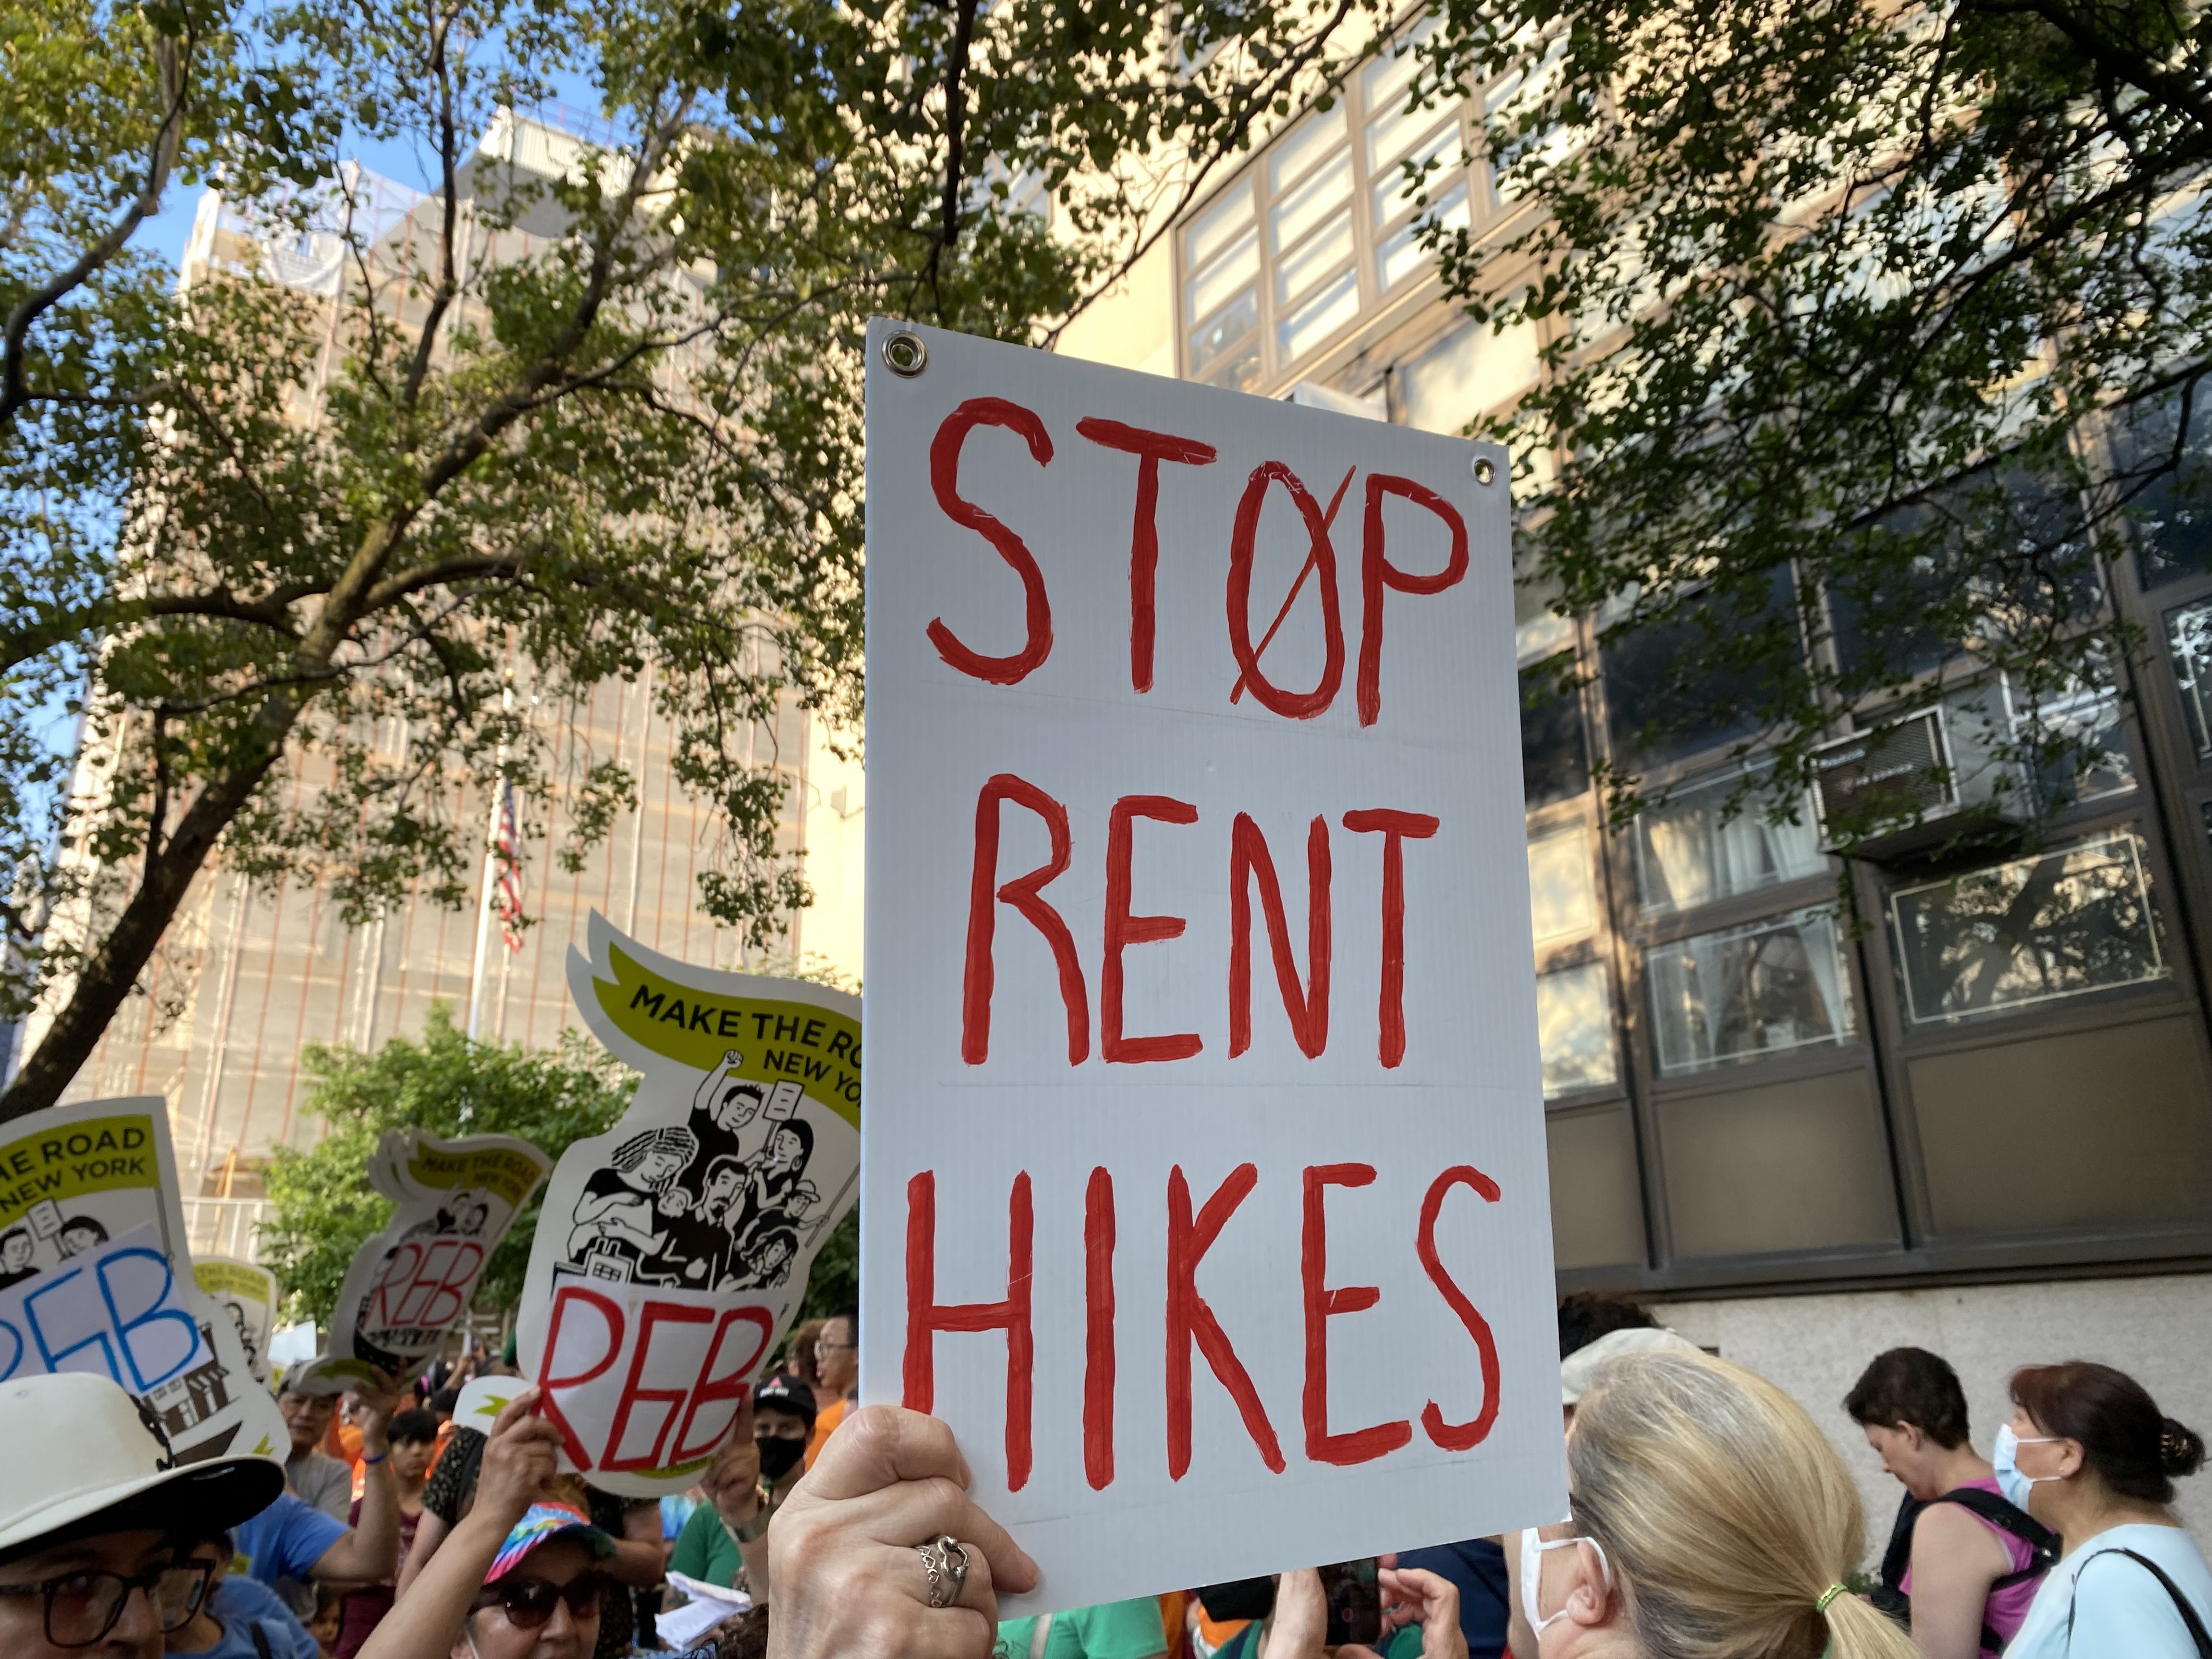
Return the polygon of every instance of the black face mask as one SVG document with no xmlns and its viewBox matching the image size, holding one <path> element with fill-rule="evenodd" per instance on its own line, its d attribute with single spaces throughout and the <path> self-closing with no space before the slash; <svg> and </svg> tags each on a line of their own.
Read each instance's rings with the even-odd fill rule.
<svg viewBox="0 0 2212 1659">
<path fill-rule="evenodd" d="M 777 1437 L 757 1437 L 756 1443 L 759 1455 L 763 1476 L 771 1486 L 780 1481 L 802 1460 L 807 1444 L 806 1441 Z"/>
</svg>

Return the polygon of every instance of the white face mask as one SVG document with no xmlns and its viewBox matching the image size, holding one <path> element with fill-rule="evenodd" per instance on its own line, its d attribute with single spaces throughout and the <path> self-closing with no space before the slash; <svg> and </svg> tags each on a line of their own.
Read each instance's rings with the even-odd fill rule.
<svg viewBox="0 0 2212 1659">
<path fill-rule="evenodd" d="M 1601 1546 L 1595 1540 L 1580 1536 L 1549 1540 L 1540 1540 L 1534 1528 L 1522 1531 L 1520 1547 L 1520 1592 L 1522 1611 L 1533 1633 L 1540 1638 L 1542 1631 L 1565 1616 L 1565 1607 L 1546 1618 L 1540 1613 L 1540 1586 L 1542 1555 L 1545 1552 L 1570 1547 L 1587 1541 L 1596 1553 L 1606 1588 L 1610 1590 L 1609 1565 Z"/>
<path fill-rule="evenodd" d="M 2002 1496 L 2017 1508 L 2027 1510 L 2033 1484 L 2063 1478 L 2058 1475 L 2031 1476 L 2020 1470 L 2016 1463 L 2017 1447 L 2026 1443 L 2056 1443 L 2062 1437 L 2018 1437 L 2008 1423 L 1997 1431 L 1992 1453 L 1992 1466 Z"/>
</svg>

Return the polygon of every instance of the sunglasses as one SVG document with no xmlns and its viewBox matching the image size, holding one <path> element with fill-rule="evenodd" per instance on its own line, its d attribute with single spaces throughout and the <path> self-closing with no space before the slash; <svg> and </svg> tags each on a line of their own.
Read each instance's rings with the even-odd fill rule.
<svg viewBox="0 0 2212 1659">
<path fill-rule="evenodd" d="M 476 1610 L 498 1606 L 509 1624 L 520 1630 L 536 1630 L 549 1622 L 556 1603 L 565 1600 L 574 1620 L 596 1618 L 616 1585 L 606 1575 L 591 1573 L 559 1585 L 535 1577 L 511 1577 L 489 1589 L 476 1601 Z"/>
</svg>

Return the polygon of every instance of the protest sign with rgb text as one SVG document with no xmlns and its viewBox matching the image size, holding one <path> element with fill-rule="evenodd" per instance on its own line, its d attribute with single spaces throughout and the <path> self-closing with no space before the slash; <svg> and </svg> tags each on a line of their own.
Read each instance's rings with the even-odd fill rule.
<svg viewBox="0 0 2212 1659">
<path fill-rule="evenodd" d="M 588 921 L 589 955 L 570 947 L 570 992 L 584 1024 L 615 1056 L 642 1074 L 635 1097 L 609 1133 L 571 1144 L 547 1182 L 516 1326 L 520 1369 L 542 1389 L 541 1413 L 560 1431 L 562 1463 L 602 1490 L 635 1498 L 679 1493 L 695 1482 L 727 1438 L 753 1383 L 791 1325 L 822 1241 L 856 1200 L 860 1151 L 860 999 L 818 983 L 720 971 L 664 957 L 623 936 L 595 912 Z"/>
<path fill-rule="evenodd" d="M 1490 447 L 878 319 L 871 328 L 866 381 L 869 712 L 862 1399 L 935 1412 L 956 1428 L 981 1503 L 1041 1563 L 1042 1589 L 1001 1607 L 1035 1613 L 1493 1533 L 1566 1512 L 1548 1205 L 1524 843 L 1505 453 Z"/>
<path fill-rule="evenodd" d="M 0 1379 L 67 1370 L 107 1376 L 139 1401 L 179 1463 L 221 1455 L 274 1453 L 289 1445 L 284 1424 L 267 1389 L 255 1377 L 241 1328 L 198 1284 L 192 1271 L 164 1098 L 155 1096 L 85 1102 L 45 1109 L 10 1121 L 0 1133 Z"/>
</svg>

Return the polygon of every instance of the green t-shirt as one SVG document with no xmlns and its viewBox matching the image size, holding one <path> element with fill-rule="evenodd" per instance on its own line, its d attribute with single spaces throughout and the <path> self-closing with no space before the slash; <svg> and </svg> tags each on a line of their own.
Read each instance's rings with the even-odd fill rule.
<svg viewBox="0 0 2212 1659">
<path fill-rule="evenodd" d="M 720 1588 L 734 1588 L 742 1574 L 742 1561 L 739 1551 L 712 1503 L 702 1503 L 690 1516 L 679 1533 L 669 1561 L 669 1570 Z"/>
<path fill-rule="evenodd" d="M 1164 1652 L 1166 1646 L 1158 1600 L 1149 1596 L 1065 1611 L 1054 1615 L 1044 1651 L 1045 1659 L 1150 1659 Z M 1029 1659 L 1037 1620 L 1034 1618 L 1004 1621 L 999 1626 L 998 1652 L 1007 1659 Z"/>
</svg>

